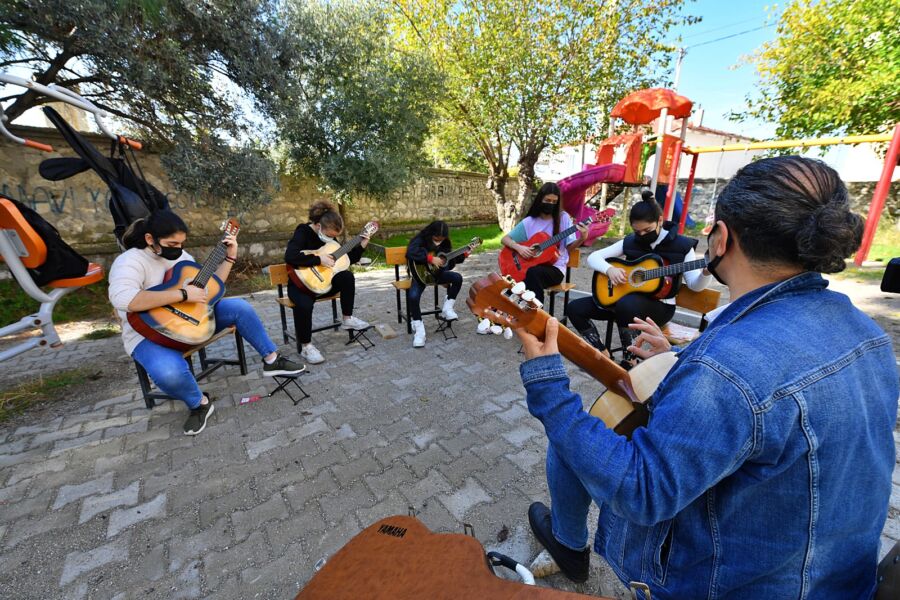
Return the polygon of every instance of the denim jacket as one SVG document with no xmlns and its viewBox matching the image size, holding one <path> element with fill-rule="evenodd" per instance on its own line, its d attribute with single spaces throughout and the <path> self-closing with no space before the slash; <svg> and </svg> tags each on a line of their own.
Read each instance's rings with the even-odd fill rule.
<svg viewBox="0 0 900 600">
<path fill-rule="evenodd" d="M 649 585 L 654 598 L 712 599 L 725 598 L 869 598 L 873 596 L 880 535 L 887 513 L 895 457 L 893 433 L 898 403 L 898 373 L 889 337 L 843 295 L 826 290 L 827 282 L 817 273 L 804 273 L 782 282 L 765 286 L 738 298 L 719 315 L 701 337 L 686 347 L 650 401 L 651 415 L 648 427 L 636 430 L 630 441 L 605 428 L 601 421 L 585 413 L 580 396 L 568 390 L 568 378 L 559 355 L 535 358 L 520 365 L 530 412 L 544 424 L 548 439 L 601 507 L 594 546 L 623 581 L 641 580 Z"/>
</svg>

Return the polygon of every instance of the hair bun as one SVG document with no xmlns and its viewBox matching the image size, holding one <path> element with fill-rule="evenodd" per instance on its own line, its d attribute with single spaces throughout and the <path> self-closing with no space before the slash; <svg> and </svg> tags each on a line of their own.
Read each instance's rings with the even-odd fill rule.
<svg viewBox="0 0 900 600">
<path fill-rule="evenodd" d="M 850 211 L 846 200 L 827 202 L 813 212 L 797 231 L 796 244 L 799 261 L 805 269 L 823 273 L 837 273 L 845 268 L 845 259 L 851 255 L 860 247 L 865 221 L 858 215 Z"/>
<path fill-rule="evenodd" d="M 326 200 L 321 200 L 312 204 L 308 213 L 310 222 L 316 223 L 320 220 L 322 216 L 330 212 L 337 212 L 333 204 Z"/>
</svg>

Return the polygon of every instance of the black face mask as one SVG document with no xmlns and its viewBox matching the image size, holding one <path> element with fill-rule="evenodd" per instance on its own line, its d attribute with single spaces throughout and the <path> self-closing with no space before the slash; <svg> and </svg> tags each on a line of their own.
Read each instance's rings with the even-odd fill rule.
<svg viewBox="0 0 900 600">
<path fill-rule="evenodd" d="M 179 247 L 174 247 L 162 246 L 158 244 L 160 251 L 154 253 L 162 258 L 171 261 L 176 260 L 182 256 L 183 249 Z"/>
<path fill-rule="evenodd" d="M 656 230 L 652 231 L 641 234 L 635 233 L 634 235 L 636 243 L 639 245 L 649 248 L 653 242 L 655 242 L 659 236 L 659 232 Z"/>
<path fill-rule="evenodd" d="M 541 213 L 549 215 L 553 213 L 555 209 L 556 205 L 555 203 L 541 202 Z"/>
<path fill-rule="evenodd" d="M 710 261 L 710 255 L 709 246 L 712 234 L 715 230 L 715 226 L 712 231 L 708 234 L 707 239 L 708 247 L 704 257 L 708 260 L 706 268 L 709 272 L 716 280 L 719 284 L 727 286 L 727 283 L 716 273 L 716 269 L 725 254 L 717 256 Z M 727 250 L 728 243 L 726 243 L 726 252 Z"/>
</svg>

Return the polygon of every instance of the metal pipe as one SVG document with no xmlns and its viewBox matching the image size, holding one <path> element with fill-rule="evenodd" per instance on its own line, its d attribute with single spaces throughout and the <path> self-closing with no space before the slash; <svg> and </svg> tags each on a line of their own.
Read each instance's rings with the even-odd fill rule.
<svg viewBox="0 0 900 600">
<path fill-rule="evenodd" d="M 685 151 L 692 153 L 707 153 L 737 151 L 760 150 L 795 147 L 804 147 L 881 142 L 892 141 L 892 134 L 871 134 L 840 137 L 830 137 L 803 139 L 776 140 L 743 144 L 733 144 L 718 146 L 706 146 L 685 148 Z"/>
<path fill-rule="evenodd" d="M 699 156 L 696 154 L 692 154 L 691 164 L 689 178 L 686 187 L 686 192 L 683 201 L 682 213 L 679 223 L 679 234 L 683 234 L 684 231 L 690 203 L 695 176 L 697 164 Z"/>
<path fill-rule="evenodd" d="M 862 242 L 854 260 L 856 266 L 861 266 L 868 256 L 891 183 L 892 176 L 900 155 L 900 122 L 894 128 L 892 138 L 887 152 L 882 173 L 873 195 L 873 199 L 870 205 L 866 221 Z"/>
<path fill-rule="evenodd" d="M 680 157 L 682 144 L 682 140 L 678 140 L 674 145 L 672 163 L 670 170 L 668 182 L 668 186 L 664 208 L 664 216 L 665 220 L 671 220 L 674 211 L 675 191 L 677 184 L 678 174 L 677 174 L 680 162 Z"/>
</svg>

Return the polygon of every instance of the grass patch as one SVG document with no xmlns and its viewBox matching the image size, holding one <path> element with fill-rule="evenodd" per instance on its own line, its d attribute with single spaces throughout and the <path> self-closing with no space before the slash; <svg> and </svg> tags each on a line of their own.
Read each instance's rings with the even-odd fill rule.
<svg viewBox="0 0 900 600">
<path fill-rule="evenodd" d="M 893 258 L 900 256 L 900 231 L 892 224 L 883 223 L 877 231 L 866 261 L 873 261 L 882 263 L 882 267 L 857 267 L 854 263 L 850 262 L 844 271 L 834 274 L 833 277 L 856 280 L 866 282 L 880 282 L 883 277 L 887 263 Z"/>
<path fill-rule="evenodd" d="M 38 374 L 35 379 L 11 389 L 0 392 L 0 423 L 4 422 L 16 415 L 21 413 L 35 403 L 51 400 L 59 393 L 62 388 L 83 383 L 97 378 L 100 374 L 88 368 L 80 368 L 45 376 Z"/>
<path fill-rule="evenodd" d="M 484 243 L 474 251 L 477 253 L 501 248 L 501 240 L 504 233 L 496 223 L 492 225 L 467 227 L 459 228 L 450 228 L 450 238 L 452 246 L 455 249 L 469 243 L 473 237 L 481 237 Z M 390 237 L 383 241 L 379 241 L 378 243 L 385 246 L 406 246 L 416 234 L 398 234 Z"/>
<path fill-rule="evenodd" d="M 105 278 L 100 282 L 87 286 L 63 297 L 57 304 L 54 310 L 54 322 L 59 323 L 106 318 L 112 317 L 112 310 L 107 297 L 108 282 Z M 4 298 L 0 306 L 0 325 L 10 324 L 18 321 L 24 317 L 37 312 L 40 305 L 23 291 L 14 279 L 0 281 L 0 297 Z"/>
<path fill-rule="evenodd" d="M 83 335 L 80 339 L 85 340 L 92 340 L 103 339 L 120 335 L 122 330 L 118 327 L 100 327 L 102 328 L 95 329 L 88 333 Z"/>
</svg>

